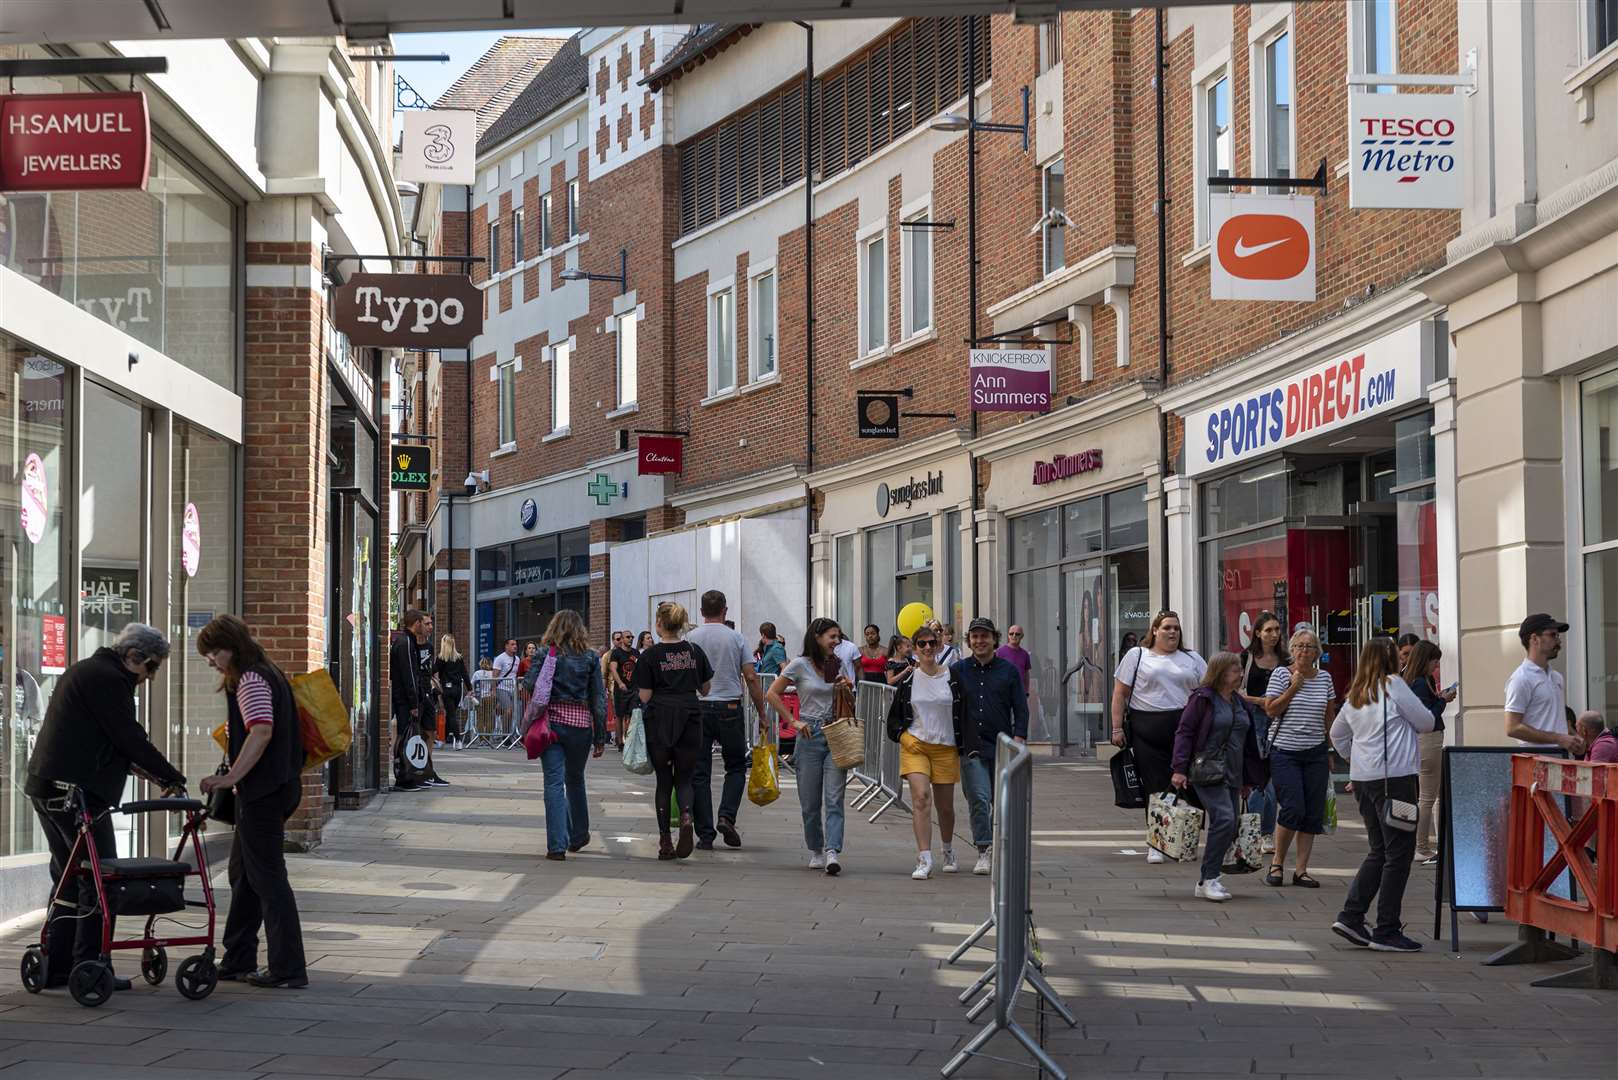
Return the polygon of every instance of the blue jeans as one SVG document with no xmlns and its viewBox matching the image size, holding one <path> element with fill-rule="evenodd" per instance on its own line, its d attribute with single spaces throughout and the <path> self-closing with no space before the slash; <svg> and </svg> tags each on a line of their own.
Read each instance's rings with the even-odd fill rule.
<svg viewBox="0 0 1618 1080">
<path fill-rule="evenodd" d="M 717 835 L 711 786 L 712 764 L 712 744 L 717 741 L 721 746 L 724 774 L 718 817 L 734 824 L 746 789 L 749 760 L 741 701 L 700 701 L 702 720 L 702 747 L 697 757 L 693 779 L 693 820 L 698 838 L 711 843 Z"/>
<path fill-rule="evenodd" d="M 592 729 L 564 724 L 553 724 L 552 729 L 558 738 L 541 756 L 543 772 L 547 849 L 549 853 L 565 852 L 571 845 L 583 844 L 589 832 L 589 812 L 584 780 L 584 771 L 593 747 Z"/>
<path fill-rule="evenodd" d="M 1199 884 L 1221 876 L 1223 859 L 1235 838 L 1239 825 L 1240 791 L 1224 785 L 1194 785 L 1206 815 L 1206 847 L 1201 863 Z"/>
<path fill-rule="evenodd" d="M 803 731 L 798 734 L 793 756 L 806 847 L 813 852 L 825 850 L 839 852 L 843 849 L 844 831 L 844 798 L 846 786 L 846 772 L 833 763 L 826 739 L 816 726 L 812 731 Z M 824 813 L 824 832 L 822 828 L 822 809 Z"/>
<path fill-rule="evenodd" d="M 961 758 L 961 786 L 968 803 L 974 845 L 982 852 L 991 848 L 993 839 L 992 823 L 993 797 L 993 759 L 981 754 Z"/>
<path fill-rule="evenodd" d="M 1275 828 L 1278 808 L 1273 782 L 1260 789 L 1256 789 L 1249 795 L 1247 811 L 1260 814 L 1261 818 L 1260 833 L 1265 836 L 1272 836 Z"/>
</svg>

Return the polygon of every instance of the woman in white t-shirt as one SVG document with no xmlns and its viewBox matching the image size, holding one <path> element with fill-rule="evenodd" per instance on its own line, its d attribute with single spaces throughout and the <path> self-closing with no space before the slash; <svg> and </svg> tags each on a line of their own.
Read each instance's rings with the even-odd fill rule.
<svg viewBox="0 0 1618 1080">
<path fill-rule="evenodd" d="M 942 637 L 933 624 L 923 626 L 913 637 L 918 662 L 899 682 L 886 720 L 889 739 L 899 743 L 899 771 L 909 785 L 918 859 L 912 878 L 925 881 L 932 873 L 931 829 L 933 809 L 936 805 L 943 848 L 942 873 L 956 873 L 958 868 L 952 844 L 954 824 L 953 791 L 961 776 L 960 757 L 969 751 L 963 737 L 965 700 L 960 680 L 951 669 L 938 663 L 937 655 L 943 648 Z"/>
<path fill-rule="evenodd" d="M 1150 794 L 1171 790 L 1173 744 L 1181 713 L 1206 672 L 1206 661 L 1185 645 L 1180 619 L 1174 611 L 1161 611 L 1154 617 L 1143 643 L 1125 654 L 1117 667 L 1112 698 L 1112 743 L 1131 749 L 1143 790 Z M 1160 852 L 1148 848 L 1147 860 L 1154 863 L 1164 861 Z"/>
</svg>

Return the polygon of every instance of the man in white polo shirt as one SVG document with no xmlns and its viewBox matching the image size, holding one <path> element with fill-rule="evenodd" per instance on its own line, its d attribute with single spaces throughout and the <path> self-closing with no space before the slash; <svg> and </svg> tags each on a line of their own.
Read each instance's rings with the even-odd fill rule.
<svg viewBox="0 0 1618 1080">
<path fill-rule="evenodd" d="M 1525 660 L 1510 676 L 1505 689 L 1505 734 L 1524 746 L 1559 746 L 1575 757 L 1583 754 L 1583 741 L 1569 725 L 1563 676 L 1548 666 L 1560 653 L 1562 636 L 1570 627 L 1547 614 L 1531 614 L 1519 627 L 1519 637 L 1526 654 Z"/>
</svg>

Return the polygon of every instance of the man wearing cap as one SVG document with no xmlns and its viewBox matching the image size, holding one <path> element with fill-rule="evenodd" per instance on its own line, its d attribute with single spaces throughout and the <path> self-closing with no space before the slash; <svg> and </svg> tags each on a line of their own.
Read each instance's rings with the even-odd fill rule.
<svg viewBox="0 0 1618 1080">
<path fill-rule="evenodd" d="M 980 854 L 972 873 L 982 875 L 990 874 L 992 837 L 993 773 L 997 735 L 1005 733 L 1020 743 L 1027 741 L 1028 721 L 1027 696 L 1019 669 L 995 653 L 999 643 L 999 633 L 991 619 L 980 617 L 971 621 L 966 638 L 971 654 L 951 666 L 965 693 L 966 719 L 962 736 L 971 739 L 973 731 L 981 741 L 980 746 L 962 748 L 961 783 L 969 804 L 973 841 Z"/>
<path fill-rule="evenodd" d="M 1520 624 L 1519 637 L 1526 654 L 1525 660 L 1510 676 L 1505 689 L 1505 734 L 1523 746 L 1559 746 L 1576 758 L 1584 752 L 1584 742 L 1569 725 L 1563 676 L 1548 666 L 1560 653 L 1562 636 L 1570 627 L 1547 614 L 1532 614 Z"/>
</svg>

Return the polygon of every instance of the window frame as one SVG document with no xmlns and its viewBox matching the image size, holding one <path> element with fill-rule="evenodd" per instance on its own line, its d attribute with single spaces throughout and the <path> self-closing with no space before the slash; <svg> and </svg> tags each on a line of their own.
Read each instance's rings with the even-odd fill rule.
<svg viewBox="0 0 1618 1080">
<path fill-rule="evenodd" d="M 551 221 L 552 201 L 550 192 L 539 195 L 539 229 L 538 244 L 540 253 L 547 253 L 553 248 Z"/>
<path fill-rule="evenodd" d="M 1268 73 L 1268 50 L 1284 37 L 1288 40 L 1288 80 L 1290 88 L 1290 102 L 1288 106 L 1288 158 L 1284 164 L 1289 179 L 1297 177 L 1296 151 L 1297 147 L 1296 37 L 1291 7 L 1277 9 L 1271 17 L 1254 26 L 1249 35 L 1250 47 L 1250 158 L 1254 177 L 1277 175 L 1270 137 L 1270 103 L 1272 89 Z M 1292 187 L 1279 185 L 1266 189 L 1275 193 L 1288 193 Z"/>
<path fill-rule="evenodd" d="M 748 380 L 750 384 L 777 377 L 780 369 L 779 346 L 779 277 L 773 260 L 752 270 L 749 275 L 749 321 Z M 760 286 L 766 279 L 770 282 L 771 298 L 768 337 L 771 346 L 769 370 L 761 370 L 759 359 L 764 353 L 764 340 L 762 320 L 758 316 L 760 309 L 758 299 Z"/>
<path fill-rule="evenodd" d="M 514 356 L 511 360 L 498 363 L 496 367 L 497 405 L 497 434 L 501 450 L 516 446 L 516 397 L 515 376 L 520 370 L 520 358 Z"/>
<path fill-rule="evenodd" d="M 904 209 L 901 214 L 900 232 L 901 246 L 900 271 L 901 309 L 900 342 L 924 336 L 935 329 L 935 252 L 931 227 L 905 228 L 906 223 L 930 221 L 931 216 L 931 195 Z M 927 317 L 925 323 L 915 324 L 912 294 L 913 260 L 915 245 L 919 238 L 926 242 L 926 281 Z"/>
<path fill-rule="evenodd" d="M 891 310 L 891 300 L 887 218 L 860 229 L 856 236 L 858 336 L 856 356 L 863 359 L 885 354 L 890 348 L 888 321 Z M 882 308 L 879 322 L 881 333 L 880 342 L 872 343 L 873 313 L 869 308 L 869 251 L 875 243 L 882 243 L 882 281 L 881 286 Z"/>
<path fill-rule="evenodd" d="M 566 191 L 568 240 L 572 241 L 581 235 L 579 181 L 576 179 L 568 181 Z"/>
<path fill-rule="evenodd" d="M 1390 29 L 1389 37 L 1390 67 L 1388 71 L 1374 70 L 1369 66 L 1374 59 L 1374 43 L 1368 40 L 1367 31 L 1373 23 L 1366 17 L 1374 11 L 1379 0 L 1345 0 L 1347 9 L 1347 41 L 1349 69 L 1351 74 L 1367 74 L 1394 75 L 1400 73 L 1398 41 L 1399 25 L 1396 0 L 1387 0 Z M 1389 85 L 1376 87 L 1350 86 L 1350 93 L 1396 93 L 1397 87 Z"/>
<path fill-rule="evenodd" d="M 1225 84 L 1227 124 L 1231 142 L 1230 176 L 1235 171 L 1234 128 L 1233 66 L 1227 49 L 1194 74 L 1193 81 L 1194 105 L 1194 184 L 1197 195 L 1194 210 L 1194 248 L 1202 248 L 1210 243 L 1211 200 L 1212 188 L 1206 181 L 1214 173 L 1216 148 L 1212 138 L 1213 116 L 1209 98 L 1211 93 L 1221 81 Z"/>
<path fill-rule="evenodd" d="M 1602 42 L 1598 34 L 1604 0 L 1583 0 L 1580 24 L 1581 63 L 1587 62 L 1618 45 L 1618 13 L 1615 13 L 1614 25 L 1608 27 L 1609 40 Z"/>
<path fill-rule="evenodd" d="M 513 267 L 521 266 L 525 259 L 524 231 L 525 213 L 521 207 L 513 210 Z"/>
<path fill-rule="evenodd" d="M 488 274 L 491 279 L 504 271 L 500 259 L 500 239 L 502 221 L 497 220 L 489 222 L 488 243 Z"/>
<path fill-rule="evenodd" d="M 734 278 L 728 278 L 709 286 L 705 300 L 708 343 L 708 397 L 712 398 L 736 391 L 739 384 L 738 358 L 736 348 L 736 306 Z M 729 307 L 726 316 L 730 354 L 729 359 L 730 369 L 728 383 L 721 385 L 719 381 L 719 359 L 720 327 L 715 308 L 722 297 Z"/>
<path fill-rule="evenodd" d="M 1061 170 L 1063 192 L 1061 206 L 1056 208 L 1065 215 L 1065 154 L 1059 154 L 1040 167 L 1041 227 L 1042 276 L 1047 278 L 1066 267 L 1065 234 L 1055 231 L 1065 227 L 1048 220 L 1052 210 L 1050 198 L 1051 178 L 1054 170 Z M 1052 257 L 1053 246 L 1060 246 L 1060 260 L 1053 265 Z M 1062 241 L 1059 245 L 1052 245 L 1053 234 Z"/>
<path fill-rule="evenodd" d="M 1059 12 L 1047 21 L 1039 23 L 1036 28 L 1036 75 L 1042 76 L 1062 64 L 1062 53 L 1063 37 L 1061 23 L 1061 13 Z"/>
<path fill-rule="evenodd" d="M 549 437 L 557 437 L 570 433 L 571 427 L 571 362 L 576 346 L 576 338 L 570 338 L 546 347 L 546 358 L 549 369 L 549 400 L 551 428 Z M 558 412 L 565 414 L 563 423 L 557 424 Z"/>
<path fill-rule="evenodd" d="M 617 408 L 624 409 L 638 404 L 638 325 L 640 313 L 638 308 L 614 316 L 615 361 L 614 365 Z M 625 395 L 625 376 L 624 348 L 626 322 L 633 328 L 629 336 L 635 341 L 634 355 L 631 362 L 630 395 Z"/>
</svg>

